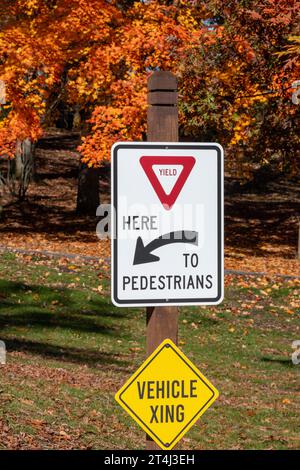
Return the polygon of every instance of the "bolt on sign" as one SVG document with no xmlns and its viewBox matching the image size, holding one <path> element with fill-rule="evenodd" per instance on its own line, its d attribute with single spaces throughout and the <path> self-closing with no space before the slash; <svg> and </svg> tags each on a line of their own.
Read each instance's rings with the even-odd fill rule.
<svg viewBox="0 0 300 470">
<path fill-rule="evenodd" d="M 180 350 L 170 339 L 166 339 L 160 345 L 116 394 L 116 400 L 155 442 L 163 449 L 171 450 L 176 444 L 218 397 L 218 391 L 210 382 Z"/>
<path fill-rule="evenodd" d="M 116 143 L 112 148 L 112 189 L 114 213 L 112 220 L 112 301 L 117 306 L 139 306 L 201 304 L 217 304 L 222 301 L 223 293 L 223 150 L 220 145 L 213 143 L 127 143 Z"/>
</svg>

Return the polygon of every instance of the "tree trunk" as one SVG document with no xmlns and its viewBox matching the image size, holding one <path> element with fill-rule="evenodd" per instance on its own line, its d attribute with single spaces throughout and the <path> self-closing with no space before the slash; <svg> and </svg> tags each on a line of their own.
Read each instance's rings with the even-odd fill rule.
<svg viewBox="0 0 300 470">
<path fill-rule="evenodd" d="M 29 138 L 22 141 L 17 139 L 16 146 L 16 150 L 14 159 L 8 161 L 7 187 L 12 195 L 18 197 L 19 201 L 24 199 L 31 180 L 32 180 L 33 176 L 34 168 L 34 160 L 35 146 Z"/>
<path fill-rule="evenodd" d="M 22 178 L 23 170 L 24 166 L 22 156 L 22 142 L 21 140 L 17 140 L 16 146 L 15 161 L 14 169 L 15 175 L 14 175 L 17 180 L 19 180 Z"/>
<path fill-rule="evenodd" d="M 99 168 L 90 168 L 84 163 L 80 162 L 79 170 L 78 183 L 77 203 L 77 207 L 76 212 L 82 215 L 96 215 L 96 210 L 100 203 L 99 190 Z"/>
<path fill-rule="evenodd" d="M 30 180 L 34 181 L 36 172 L 35 151 L 35 143 L 34 143 L 28 138 L 22 142 L 23 158 L 25 163 L 25 167 L 26 169 L 26 165 L 31 168 L 30 169 Z"/>
</svg>

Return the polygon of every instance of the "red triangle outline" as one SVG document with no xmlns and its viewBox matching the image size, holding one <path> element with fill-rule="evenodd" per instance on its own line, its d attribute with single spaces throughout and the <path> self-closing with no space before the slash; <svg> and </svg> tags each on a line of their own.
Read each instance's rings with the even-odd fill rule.
<svg viewBox="0 0 300 470">
<path fill-rule="evenodd" d="M 148 178 L 160 201 L 166 210 L 170 210 L 176 201 L 191 171 L 195 164 L 196 160 L 194 157 L 188 156 L 142 156 L 140 159 L 140 163 Z M 163 165 L 170 165 L 179 164 L 183 166 L 183 168 L 171 192 L 169 195 L 166 194 L 153 169 L 153 166 L 158 164 Z"/>
</svg>

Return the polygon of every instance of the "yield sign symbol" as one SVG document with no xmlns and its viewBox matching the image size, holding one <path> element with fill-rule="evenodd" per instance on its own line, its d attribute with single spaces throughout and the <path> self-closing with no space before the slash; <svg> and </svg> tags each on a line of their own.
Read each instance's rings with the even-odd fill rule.
<svg viewBox="0 0 300 470">
<path fill-rule="evenodd" d="M 140 160 L 141 165 L 158 197 L 166 210 L 170 210 L 176 201 L 192 169 L 195 163 L 195 158 L 188 156 L 181 157 L 173 156 L 175 157 L 167 156 L 169 157 L 161 156 L 142 156 Z M 177 165 L 183 167 L 170 193 L 167 194 L 152 166 L 158 167 L 161 171 L 162 174 L 168 174 L 169 169 L 172 165 L 173 169 Z M 167 177 L 166 175 L 161 177 Z"/>
</svg>

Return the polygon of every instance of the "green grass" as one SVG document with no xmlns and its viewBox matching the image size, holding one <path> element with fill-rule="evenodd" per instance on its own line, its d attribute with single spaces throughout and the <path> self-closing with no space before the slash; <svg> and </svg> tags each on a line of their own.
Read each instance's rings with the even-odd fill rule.
<svg viewBox="0 0 300 470">
<path fill-rule="evenodd" d="M 24 448 L 60 449 L 82 448 L 105 449 L 137 449 L 143 447 L 144 433 L 115 402 L 114 394 L 145 358 L 145 309 L 115 308 L 109 300 L 109 275 L 95 265 L 82 265 L 63 260 L 57 261 L 2 253 L 0 259 L 0 339 L 5 341 L 8 350 L 6 366 L 0 366 L 0 448 Z M 187 449 L 295 449 L 300 447 L 299 422 L 300 401 L 299 382 L 300 367 L 291 363 L 292 341 L 300 338 L 300 314 L 296 307 L 299 296 L 299 285 L 292 281 L 264 280 L 258 281 L 231 277 L 227 284 L 225 300 L 222 305 L 215 307 L 182 307 L 179 326 L 179 346 L 220 391 L 220 397 L 180 442 L 179 447 Z"/>
</svg>

